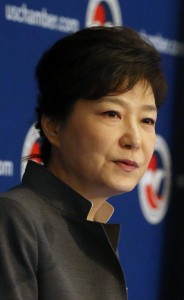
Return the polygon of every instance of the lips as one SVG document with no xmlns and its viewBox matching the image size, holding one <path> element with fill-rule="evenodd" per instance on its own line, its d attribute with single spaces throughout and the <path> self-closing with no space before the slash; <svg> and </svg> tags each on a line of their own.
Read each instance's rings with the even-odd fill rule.
<svg viewBox="0 0 184 300">
<path fill-rule="evenodd" d="M 130 160 L 126 159 L 121 160 L 115 161 L 116 164 L 124 170 L 127 171 L 133 171 L 139 167 L 138 163 L 135 161 Z"/>
</svg>

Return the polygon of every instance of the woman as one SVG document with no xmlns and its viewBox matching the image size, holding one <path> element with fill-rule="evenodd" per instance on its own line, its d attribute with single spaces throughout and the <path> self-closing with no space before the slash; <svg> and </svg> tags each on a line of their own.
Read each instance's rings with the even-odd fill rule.
<svg viewBox="0 0 184 300">
<path fill-rule="evenodd" d="M 19 300 L 27 299 L 64 300 L 82 299 L 93 300 L 127 300 L 127 293 L 123 272 L 117 257 L 117 246 L 120 226 L 112 224 L 106 224 L 113 212 L 113 208 L 106 200 L 112 196 L 131 191 L 139 181 L 145 172 L 153 153 L 155 141 L 155 126 L 157 111 L 163 100 L 165 92 L 165 81 L 160 68 L 160 58 L 154 47 L 133 30 L 123 27 L 104 28 L 98 27 L 85 29 L 58 41 L 50 49 L 44 53 L 37 66 L 36 70 L 39 92 L 37 111 L 37 126 L 42 140 L 41 155 L 43 166 L 29 160 L 21 185 L 0 196 L 0 266 L 1 270 L 0 281 L 0 298 Z"/>
</svg>

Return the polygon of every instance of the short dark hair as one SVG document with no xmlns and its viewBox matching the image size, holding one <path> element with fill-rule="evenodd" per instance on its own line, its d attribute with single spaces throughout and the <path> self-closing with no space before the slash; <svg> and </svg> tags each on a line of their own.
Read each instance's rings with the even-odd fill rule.
<svg viewBox="0 0 184 300">
<path fill-rule="evenodd" d="M 117 26 L 119 27 L 96 27 L 86 28 L 57 41 L 52 47 L 43 54 L 36 68 L 36 75 L 39 91 L 37 111 L 37 121 L 36 128 L 40 130 L 40 134 L 43 140 L 41 151 L 41 159 L 46 165 L 50 155 L 50 145 L 43 132 L 41 125 L 41 118 L 43 114 L 55 119 L 65 122 L 69 116 L 76 101 L 80 99 L 95 100 L 107 95 L 111 95 L 125 92 L 133 88 L 135 84 L 143 79 L 151 85 L 155 98 L 157 108 L 162 104 L 166 91 L 166 83 L 160 66 L 161 58 L 159 54 L 153 45 L 139 34 L 130 28 Z"/>
</svg>

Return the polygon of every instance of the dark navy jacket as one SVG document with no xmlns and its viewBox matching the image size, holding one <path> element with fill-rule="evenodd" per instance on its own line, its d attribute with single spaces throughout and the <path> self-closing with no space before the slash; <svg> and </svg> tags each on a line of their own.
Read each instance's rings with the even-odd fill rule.
<svg viewBox="0 0 184 300">
<path fill-rule="evenodd" d="M 21 184 L 10 191 L 1 195 L 0 200 L 0 300 L 7 300 L 101 300 L 127 300 L 124 276 L 116 252 L 117 243 L 119 232 L 119 225 L 111 224 L 103 224 L 86 220 L 92 204 L 82 197 L 50 173 L 45 167 L 29 161 Z"/>
</svg>

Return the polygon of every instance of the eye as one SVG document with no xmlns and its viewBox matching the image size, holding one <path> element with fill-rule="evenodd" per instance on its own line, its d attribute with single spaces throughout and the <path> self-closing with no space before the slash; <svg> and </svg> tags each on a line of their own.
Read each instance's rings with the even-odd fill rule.
<svg viewBox="0 0 184 300">
<path fill-rule="evenodd" d="M 117 118 L 121 119 L 121 114 L 119 112 L 115 111 L 107 111 L 102 113 L 104 114 L 102 115 L 112 118 Z"/>
<path fill-rule="evenodd" d="M 156 123 L 154 119 L 150 118 L 145 118 L 141 121 L 144 123 L 148 125 L 152 125 L 152 126 L 156 124 L 154 123 Z"/>
</svg>

